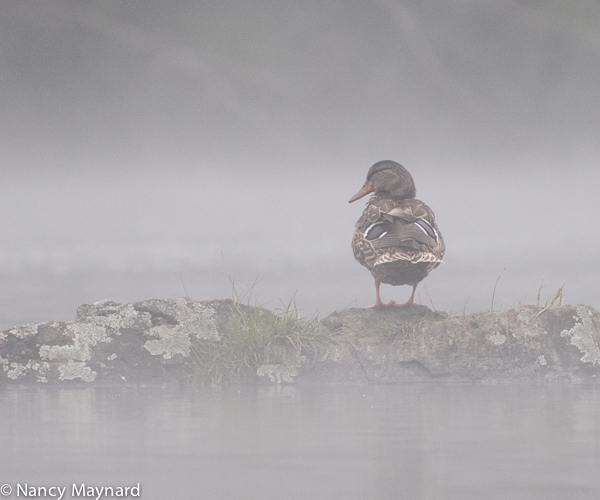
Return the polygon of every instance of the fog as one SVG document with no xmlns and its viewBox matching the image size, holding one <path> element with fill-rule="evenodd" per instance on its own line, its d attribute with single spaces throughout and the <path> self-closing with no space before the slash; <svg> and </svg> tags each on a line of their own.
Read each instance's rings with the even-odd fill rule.
<svg viewBox="0 0 600 500">
<path fill-rule="evenodd" d="M 372 276 L 353 259 L 349 240 L 363 204 L 346 202 L 362 185 L 368 168 L 379 159 L 394 159 L 408 168 L 416 180 L 418 196 L 433 208 L 447 244 L 446 262 L 418 287 L 418 302 L 455 314 L 532 303 L 546 303 L 564 283 L 563 301 L 599 305 L 596 257 L 600 248 L 597 225 L 600 139 L 600 56 L 599 5 L 592 1 L 559 2 L 323 1 L 288 3 L 253 0 L 245 2 L 6 1 L 0 7 L 0 98 L 2 103 L 0 211 L 1 327 L 36 321 L 72 319 L 79 304 L 107 298 L 119 301 L 188 296 L 201 300 L 237 295 L 275 309 L 294 298 L 304 314 L 324 316 L 336 309 L 373 303 Z M 410 288 L 383 286 L 382 297 L 407 300 Z"/>
<path fill-rule="evenodd" d="M 365 200 L 349 205 L 372 164 L 385 158 L 400 162 L 414 175 L 418 197 L 432 207 L 446 242 L 445 262 L 417 287 L 417 302 L 452 315 L 549 302 L 561 286 L 564 302 L 600 306 L 598 277 L 600 157 L 600 3 L 596 0 L 310 0 L 299 2 L 264 0 L 1 0 L 0 15 L 0 331 L 25 323 L 74 319 L 78 305 L 106 299 L 122 302 L 187 296 L 199 300 L 233 297 L 277 310 L 294 301 L 302 315 L 324 317 L 335 310 L 374 303 L 372 275 L 354 260 L 349 241 Z M 0 490 L 7 497 L 20 486 L 141 486 L 143 498 L 302 498 L 521 499 L 598 498 L 600 392 L 596 384 L 406 384 L 370 386 L 316 385 L 241 386 L 221 391 L 185 391 L 169 386 L 126 385 L 120 386 L 7 387 L 0 391 Z M 384 285 L 382 300 L 407 301 L 411 289 Z"/>
</svg>

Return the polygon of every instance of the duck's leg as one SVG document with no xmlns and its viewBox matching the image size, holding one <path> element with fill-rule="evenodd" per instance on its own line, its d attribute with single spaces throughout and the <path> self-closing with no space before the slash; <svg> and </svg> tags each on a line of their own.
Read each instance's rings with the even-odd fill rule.
<svg viewBox="0 0 600 500">
<path fill-rule="evenodd" d="M 413 286 L 412 293 L 409 299 L 409 300 L 402 304 L 392 304 L 395 305 L 397 307 L 403 307 L 409 305 L 415 304 L 414 298 L 417 286 L 419 285 L 417 284 Z"/>
<path fill-rule="evenodd" d="M 380 283 L 381 283 L 379 279 L 375 278 L 376 297 L 376 301 L 374 305 L 369 306 L 366 308 L 374 308 L 385 307 L 389 306 L 396 305 L 394 301 L 393 300 L 388 303 L 389 304 L 385 304 L 381 301 L 380 292 Z"/>
</svg>

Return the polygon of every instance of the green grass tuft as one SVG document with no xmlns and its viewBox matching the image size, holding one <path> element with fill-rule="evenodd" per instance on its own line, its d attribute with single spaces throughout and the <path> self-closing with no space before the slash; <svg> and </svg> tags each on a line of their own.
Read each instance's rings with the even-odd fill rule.
<svg viewBox="0 0 600 500">
<path fill-rule="evenodd" d="M 557 306 L 558 304 L 559 308 L 562 304 L 562 299 L 563 289 L 565 284 L 563 282 L 563 284 L 556 292 L 552 298 L 549 305 L 548 306 L 547 300 L 545 306 L 536 316 L 536 318 L 549 309 L 556 306 L 554 305 L 558 302 Z M 539 305 L 539 301 L 538 299 L 538 303 Z"/>
<path fill-rule="evenodd" d="M 285 355 L 299 354 L 310 348 L 312 340 L 317 339 L 320 334 L 319 322 L 316 317 L 307 320 L 300 318 L 295 302 L 291 301 L 281 311 L 273 312 L 259 305 L 254 306 L 244 305 L 234 302 L 230 308 L 230 313 L 219 330 L 220 340 L 196 340 L 192 342 L 189 366 L 190 378 L 193 385 L 219 387 L 233 383 L 239 383 L 246 379 L 256 376 L 256 370 L 260 365 L 285 362 Z"/>
</svg>

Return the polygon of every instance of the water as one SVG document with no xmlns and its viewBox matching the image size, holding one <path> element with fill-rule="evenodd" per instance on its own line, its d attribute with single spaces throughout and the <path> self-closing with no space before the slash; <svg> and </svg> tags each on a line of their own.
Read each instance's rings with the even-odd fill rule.
<svg viewBox="0 0 600 500">
<path fill-rule="evenodd" d="M 0 483 L 67 487 L 65 498 L 72 498 L 71 485 L 122 486 L 141 484 L 141 499 L 186 498 L 229 499 L 233 498 L 350 499 L 382 498 L 479 500 L 484 499 L 512 500 L 595 499 L 600 495 L 600 390 L 597 386 L 461 385 L 413 384 L 371 387 L 336 386 L 247 388 L 236 391 L 184 393 L 158 389 L 13 389 L 0 392 Z"/>
<path fill-rule="evenodd" d="M 168 267 L 155 266 L 137 269 L 133 266 L 85 268 L 59 270 L 46 266 L 12 272 L 0 272 L 0 332 L 21 324 L 58 320 L 74 321 L 77 307 L 82 304 L 108 299 L 124 303 L 156 298 L 166 299 L 189 296 L 197 300 L 232 298 L 233 287 L 221 262 L 216 258 L 213 263 L 205 266 L 173 263 Z M 577 268 L 571 262 L 566 285 L 563 277 L 568 273 L 547 273 L 548 268 L 532 259 L 502 269 L 497 262 L 482 263 L 463 257 L 437 269 L 417 288 L 416 302 L 438 310 L 459 314 L 491 310 L 492 304 L 495 310 L 538 302 L 537 293 L 544 278 L 540 301 L 542 306 L 549 301 L 560 286 L 564 284 L 563 303 L 591 305 L 598 308 L 598 279 L 588 271 L 594 267 L 593 261 L 579 260 Z M 293 299 L 305 318 L 317 314 L 322 319 L 333 311 L 351 307 L 364 307 L 374 302 L 375 291 L 370 273 L 350 257 L 341 262 L 315 259 L 310 262 L 282 261 L 273 263 L 269 266 L 228 264 L 228 271 L 243 302 L 260 303 L 271 310 L 280 309 Z M 410 286 L 396 287 L 382 285 L 383 300 L 406 301 L 410 295 Z M 558 269 L 567 265 L 559 260 L 551 266 Z"/>
<path fill-rule="evenodd" d="M 361 187 L 368 165 L 357 162 L 345 169 L 336 163 L 309 170 L 296 163 L 280 169 L 250 164 L 244 169 L 226 169 L 210 164 L 193 170 L 164 165 L 155 172 L 118 172 L 99 162 L 91 172 L 60 176 L 48 173 L 22 178 L 10 175 L 0 185 L 0 331 L 24 323 L 73 319 L 77 306 L 107 298 L 120 302 L 189 296 L 198 300 L 232 297 L 231 277 L 240 295 L 252 289 L 253 298 L 272 309 L 294 298 L 305 316 L 318 311 L 321 317 L 349 306 L 364 307 L 375 302 L 372 275 L 354 260 L 350 246 L 354 223 L 363 210 L 364 202 L 348 205 L 348 198 Z M 542 306 L 563 285 L 563 302 L 598 305 L 600 286 L 593 272 L 600 247 L 597 232 L 590 229 L 588 221 L 600 217 L 595 187 L 600 184 L 600 169 L 540 170 L 523 164 L 521 170 L 460 168 L 419 163 L 408 166 L 418 183 L 419 196 L 434 208 L 447 245 L 446 261 L 417 288 L 417 302 L 449 313 L 478 312 L 496 308 L 537 303 L 537 292 L 545 279 L 540 299 Z M 382 286 L 383 299 L 403 302 L 409 298 L 410 287 Z"/>
<path fill-rule="evenodd" d="M 153 174 L 116 173 L 99 163 L 94 172 L 57 178 L 49 173 L 24 179 L 8 178 L 0 186 L 0 331 L 24 323 L 73 319 L 78 305 L 105 299 L 123 302 L 188 296 L 198 300 L 232 297 L 232 279 L 240 296 L 252 290 L 252 299 L 273 310 L 294 297 L 304 316 L 319 312 L 320 317 L 350 306 L 364 307 L 375 302 L 372 275 L 354 260 L 350 246 L 354 224 L 365 204 L 348 204 L 348 198 L 361 187 L 368 165 L 345 170 L 334 164 L 312 172 L 300 167 L 271 170 L 250 165 L 246 170 L 224 170 L 215 166 L 190 171 L 167 168 Z M 547 303 L 563 284 L 563 303 L 599 305 L 600 285 L 594 272 L 600 247 L 597 233 L 587 223 L 600 217 L 595 188 L 600 184 L 599 169 L 540 172 L 524 165 L 516 177 L 505 169 L 468 170 L 408 164 L 418 182 L 419 196 L 434 208 L 448 248 L 444 264 L 430 274 L 417 289 L 417 302 L 449 313 L 478 312 L 495 309 L 535 303 L 542 281 L 540 304 Z M 403 302 L 409 298 L 410 287 L 382 286 L 382 299 Z"/>
</svg>

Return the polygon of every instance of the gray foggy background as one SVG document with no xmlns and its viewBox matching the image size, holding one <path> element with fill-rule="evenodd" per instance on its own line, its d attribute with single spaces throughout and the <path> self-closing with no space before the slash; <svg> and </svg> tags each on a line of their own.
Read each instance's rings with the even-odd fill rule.
<svg viewBox="0 0 600 500">
<path fill-rule="evenodd" d="M 418 287 L 420 303 L 453 313 L 490 309 L 496 280 L 494 308 L 535 302 L 543 278 L 542 305 L 564 283 L 564 301 L 600 306 L 597 273 L 600 168 L 600 4 L 596 1 L 341 1 L 180 1 L 4 0 L 0 5 L 0 236 L 0 327 L 36 321 L 73 319 L 77 305 L 106 298 L 122 301 L 186 296 L 201 299 L 231 297 L 234 278 L 237 290 L 273 309 L 294 297 L 306 316 L 374 302 L 371 274 L 354 261 L 350 248 L 353 225 L 365 206 L 362 200 L 349 206 L 346 200 L 360 188 L 370 165 L 385 158 L 403 163 L 415 177 L 419 197 L 433 208 L 447 243 L 446 262 Z M 408 298 L 409 287 L 382 287 L 383 300 Z"/>
</svg>

